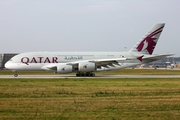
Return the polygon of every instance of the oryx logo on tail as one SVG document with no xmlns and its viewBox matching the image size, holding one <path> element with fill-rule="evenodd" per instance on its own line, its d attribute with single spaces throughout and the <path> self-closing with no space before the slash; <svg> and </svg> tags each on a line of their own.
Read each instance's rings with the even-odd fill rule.
<svg viewBox="0 0 180 120">
<path fill-rule="evenodd" d="M 163 29 L 165 25 L 164 23 L 158 23 L 160 24 L 155 24 L 143 37 L 130 51 L 131 52 L 138 52 L 142 54 L 146 54 L 150 55 L 152 54 L 157 43 Z"/>
<path fill-rule="evenodd" d="M 158 29 L 154 31 L 144 38 L 141 42 L 137 47 L 137 49 L 136 47 L 137 51 L 142 52 L 140 51 L 147 50 L 149 54 L 152 54 L 155 47 L 157 43 L 157 39 L 159 38 L 160 34 L 161 33 L 164 26 L 163 26 Z"/>
</svg>

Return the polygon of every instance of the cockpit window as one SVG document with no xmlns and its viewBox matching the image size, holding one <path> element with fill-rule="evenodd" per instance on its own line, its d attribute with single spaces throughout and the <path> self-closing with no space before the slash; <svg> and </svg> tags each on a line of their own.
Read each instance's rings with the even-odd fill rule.
<svg viewBox="0 0 180 120">
<path fill-rule="evenodd" d="M 13 61 L 13 59 L 8 60 L 11 61 Z"/>
</svg>

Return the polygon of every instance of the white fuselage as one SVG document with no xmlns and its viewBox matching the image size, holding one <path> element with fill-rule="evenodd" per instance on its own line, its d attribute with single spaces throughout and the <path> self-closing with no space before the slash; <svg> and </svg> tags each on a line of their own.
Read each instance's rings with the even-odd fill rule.
<svg viewBox="0 0 180 120">
<path fill-rule="evenodd" d="M 139 55 L 135 55 L 131 52 L 31 52 L 27 53 L 24 53 L 17 55 L 10 60 L 5 64 L 5 67 L 12 70 L 50 70 L 46 68 L 49 66 L 57 66 L 58 64 L 62 64 L 67 63 L 65 64 L 76 62 L 86 61 L 102 59 L 106 59 L 125 58 L 134 58 L 133 60 L 119 61 L 120 66 L 118 65 L 111 66 L 105 67 L 101 67 L 100 69 L 96 69 L 95 71 L 112 70 L 119 69 L 127 67 L 129 67 L 141 64 L 145 62 L 146 61 L 142 61 L 142 62 L 136 59 L 137 56 L 141 56 Z"/>
</svg>

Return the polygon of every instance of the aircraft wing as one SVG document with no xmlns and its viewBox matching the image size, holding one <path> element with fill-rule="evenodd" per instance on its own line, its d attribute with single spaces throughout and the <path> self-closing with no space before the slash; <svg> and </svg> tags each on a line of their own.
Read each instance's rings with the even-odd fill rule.
<svg viewBox="0 0 180 120">
<path fill-rule="evenodd" d="M 124 61 L 128 59 L 126 58 L 116 58 L 112 59 L 101 59 L 91 60 L 88 62 L 98 63 L 105 62 L 109 62 L 118 63 L 118 61 Z"/>
<path fill-rule="evenodd" d="M 89 62 L 95 63 L 98 68 L 102 67 L 100 66 L 108 68 L 108 66 L 116 67 L 114 65 L 122 66 L 118 63 L 121 62 L 128 60 L 126 59 L 128 58 L 115 58 L 113 59 L 104 59 L 90 60 Z"/>
<path fill-rule="evenodd" d="M 122 66 L 118 63 L 120 62 L 127 61 L 125 60 L 130 60 L 130 58 L 114 58 L 112 59 L 100 59 L 88 60 L 88 62 L 95 63 L 98 68 L 104 67 L 108 68 L 108 66 L 116 67 L 115 66 L 115 65 Z M 77 62 L 73 62 L 67 63 L 67 65 L 71 65 L 75 67 L 77 67 L 80 62 L 84 62 L 82 61 L 75 61 Z M 132 59 L 134 59 L 133 57 Z"/>
</svg>

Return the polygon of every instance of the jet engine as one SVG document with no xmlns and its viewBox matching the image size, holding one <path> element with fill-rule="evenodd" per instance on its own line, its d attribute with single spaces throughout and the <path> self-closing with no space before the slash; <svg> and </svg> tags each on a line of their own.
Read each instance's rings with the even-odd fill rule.
<svg viewBox="0 0 180 120">
<path fill-rule="evenodd" d="M 96 66 L 95 63 L 87 62 L 80 62 L 78 66 L 80 72 L 91 72 L 96 70 Z"/>
<path fill-rule="evenodd" d="M 72 65 L 60 64 L 58 66 L 57 64 L 57 69 L 56 73 L 63 74 L 69 73 L 73 71 L 73 69 Z"/>
</svg>

